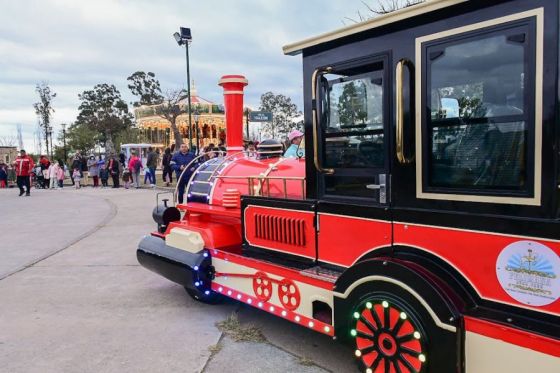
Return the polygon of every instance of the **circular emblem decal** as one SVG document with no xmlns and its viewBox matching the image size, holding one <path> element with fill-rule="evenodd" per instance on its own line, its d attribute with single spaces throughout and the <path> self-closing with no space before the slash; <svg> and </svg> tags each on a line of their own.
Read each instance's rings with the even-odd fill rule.
<svg viewBox="0 0 560 373">
<path fill-rule="evenodd" d="M 497 258 L 496 272 L 500 285 L 512 298 L 521 303 L 533 306 L 544 306 L 552 303 L 560 298 L 560 257 L 547 246 L 533 241 L 517 241 L 505 247 Z"/>
</svg>

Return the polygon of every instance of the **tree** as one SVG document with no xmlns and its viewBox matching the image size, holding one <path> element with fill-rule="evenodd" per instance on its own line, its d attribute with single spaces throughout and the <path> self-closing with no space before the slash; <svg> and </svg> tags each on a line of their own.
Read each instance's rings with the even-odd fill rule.
<svg viewBox="0 0 560 373">
<path fill-rule="evenodd" d="M 17 142 L 17 137 L 15 136 L 1 136 L 0 139 L 0 146 L 11 147 L 16 146 Z"/>
<path fill-rule="evenodd" d="M 375 17 L 381 15 L 387 14 L 397 10 L 421 3 L 426 0 L 375 0 L 376 4 L 372 5 L 369 4 L 365 1 L 361 1 L 366 8 L 368 14 L 363 15 L 361 11 L 357 11 L 358 20 L 349 17 L 345 17 L 345 19 L 354 23 L 362 22 Z"/>
<path fill-rule="evenodd" d="M 113 137 L 122 131 L 129 130 L 132 126 L 132 116 L 129 112 L 127 103 L 121 98 L 121 94 L 114 85 L 104 84 L 98 84 L 91 90 L 85 91 L 78 96 L 81 101 L 77 121 L 78 125 L 85 125 L 89 129 L 97 133 L 99 143 L 105 147 L 107 154 L 115 152 Z"/>
<path fill-rule="evenodd" d="M 339 97 L 337 106 L 340 124 L 343 126 L 357 126 L 360 121 L 364 125 L 367 118 L 367 110 L 364 106 L 366 102 L 366 88 L 363 82 L 351 82 L 344 85 L 342 92 Z"/>
<path fill-rule="evenodd" d="M 161 93 L 160 83 L 153 72 L 146 73 L 142 71 L 137 71 L 127 78 L 128 83 L 129 81 L 128 87 L 134 96 L 138 97 L 138 101 L 131 103 L 135 108 L 143 105 L 154 105 L 162 103 L 164 98 Z"/>
<path fill-rule="evenodd" d="M 161 117 L 167 120 L 170 124 L 171 129 L 173 133 L 175 141 L 175 149 L 179 149 L 182 142 L 182 137 L 176 123 L 177 117 L 185 111 L 181 110 L 180 103 L 183 100 L 188 96 L 187 91 L 183 89 L 179 90 L 170 90 L 166 91 L 163 103 L 156 108 L 156 113 Z"/>
<path fill-rule="evenodd" d="M 43 82 L 36 85 L 36 91 L 39 96 L 40 101 L 34 104 L 35 111 L 38 116 L 39 120 L 39 124 L 42 129 L 44 133 L 47 154 L 49 154 L 49 135 L 52 131 L 50 124 L 52 115 L 55 111 L 52 105 L 52 100 L 56 97 L 56 93 L 52 92 L 47 82 Z"/>
<path fill-rule="evenodd" d="M 68 127 L 66 134 L 67 148 L 72 152 L 79 151 L 83 153 L 87 153 L 91 151 L 99 141 L 99 133 L 85 124 L 75 122 Z"/>
<path fill-rule="evenodd" d="M 272 123 L 268 122 L 263 125 L 263 129 L 268 132 L 274 137 L 278 136 L 281 137 L 286 137 L 289 132 L 295 127 L 292 122 L 292 119 L 300 114 L 297 109 L 296 104 L 292 103 L 291 98 L 288 97 L 281 94 L 275 94 L 272 92 L 265 92 L 261 97 L 261 101 L 259 110 L 273 113 L 273 119 Z"/>
</svg>

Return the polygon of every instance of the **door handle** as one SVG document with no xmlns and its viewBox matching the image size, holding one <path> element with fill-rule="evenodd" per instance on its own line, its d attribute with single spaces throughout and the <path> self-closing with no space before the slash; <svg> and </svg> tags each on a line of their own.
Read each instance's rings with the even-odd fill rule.
<svg viewBox="0 0 560 373">
<path fill-rule="evenodd" d="M 312 75 L 312 111 L 313 143 L 313 150 L 314 164 L 317 171 L 321 173 L 330 174 L 334 174 L 334 169 L 330 168 L 323 168 L 321 162 L 318 152 L 318 126 L 319 118 L 318 120 L 317 95 L 317 79 L 320 74 L 327 73 L 333 70 L 330 66 L 325 68 L 319 68 L 314 71 Z"/>
<path fill-rule="evenodd" d="M 366 188 L 372 190 L 379 190 L 379 203 L 383 204 L 387 203 L 387 175 L 385 174 L 379 174 L 379 184 L 368 184 L 367 183 Z"/>
<path fill-rule="evenodd" d="M 396 140 L 396 152 L 399 163 L 406 164 L 413 162 L 414 157 L 408 158 L 405 156 L 404 141 L 404 91 L 403 87 L 404 73 L 404 65 L 411 67 L 411 62 L 406 59 L 402 59 L 397 63 L 396 70 Z"/>
</svg>

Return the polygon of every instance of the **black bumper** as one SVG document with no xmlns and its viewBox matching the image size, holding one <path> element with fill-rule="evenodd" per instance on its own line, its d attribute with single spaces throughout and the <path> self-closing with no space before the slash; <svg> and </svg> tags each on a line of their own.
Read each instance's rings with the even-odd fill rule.
<svg viewBox="0 0 560 373">
<path fill-rule="evenodd" d="M 214 273 L 210 257 L 207 251 L 203 250 L 197 253 L 192 253 L 166 245 L 164 240 L 158 237 L 146 236 L 139 243 L 137 251 L 137 258 L 139 263 L 144 267 L 178 284 L 190 289 L 202 291 L 209 290 Z"/>
</svg>

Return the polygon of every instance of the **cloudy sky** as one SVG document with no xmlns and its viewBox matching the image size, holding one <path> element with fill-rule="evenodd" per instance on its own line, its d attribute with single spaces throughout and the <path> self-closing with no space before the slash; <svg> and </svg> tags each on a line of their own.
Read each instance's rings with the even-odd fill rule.
<svg viewBox="0 0 560 373">
<path fill-rule="evenodd" d="M 344 17 L 356 18 L 356 10 L 365 11 L 360 0 L 163 0 L 159 1 L 147 0 L 0 0 L 0 137 L 16 136 L 16 124 L 22 124 L 24 146 L 32 150 L 37 120 L 32 106 L 37 100 L 35 85 L 42 81 L 48 82 L 57 95 L 53 103 L 55 110 L 53 121 L 56 130 L 60 129 L 60 123 L 71 123 L 77 115 L 78 94 L 98 83 L 108 83 L 116 85 L 128 103 L 133 100 L 127 88 L 126 77 L 138 70 L 153 71 L 159 79 L 163 90 L 185 87 L 186 79 L 184 50 L 178 47 L 172 36 L 179 26 L 191 27 L 194 41 L 191 46 L 191 76 L 195 82 L 199 95 L 212 101 L 221 102 L 221 92 L 216 82 L 224 74 L 240 73 L 246 75 L 250 84 L 247 88 L 246 103 L 257 108 L 260 95 L 269 90 L 291 96 L 300 108 L 302 101 L 301 92 L 302 88 L 301 57 L 283 56 L 282 45 L 343 26 Z"/>
</svg>

